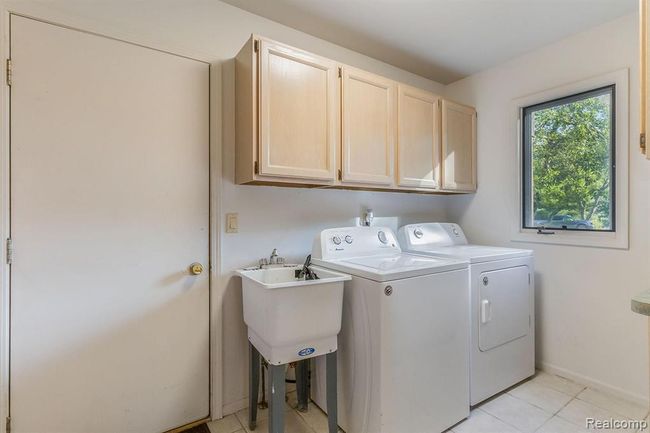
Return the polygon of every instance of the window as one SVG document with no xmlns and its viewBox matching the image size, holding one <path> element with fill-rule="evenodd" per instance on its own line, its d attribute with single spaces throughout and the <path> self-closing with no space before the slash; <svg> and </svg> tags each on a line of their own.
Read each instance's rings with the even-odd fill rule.
<svg viewBox="0 0 650 433">
<path fill-rule="evenodd" d="M 522 229 L 538 229 L 541 234 L 565 231 L 616 232 L 616 227 L 616 85 L 608 85 L 579 93 L 522 107 L 522 165 Z"/>
</svg>

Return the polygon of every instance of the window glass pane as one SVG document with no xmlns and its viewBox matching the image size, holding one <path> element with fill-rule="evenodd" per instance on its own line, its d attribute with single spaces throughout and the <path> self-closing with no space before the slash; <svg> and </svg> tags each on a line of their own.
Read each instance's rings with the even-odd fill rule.
<svg viewBox="0 0 650 433">
<path fill-rule="evenodd" d="M 552 229 L 613 231 L 615 227 L 614 214 L 614 126 L 614 85 L 604 88 L 524 108 L 523 142 L 524 146 L 524 210 L 524 228 L 544 227 Z"/>
</svg>

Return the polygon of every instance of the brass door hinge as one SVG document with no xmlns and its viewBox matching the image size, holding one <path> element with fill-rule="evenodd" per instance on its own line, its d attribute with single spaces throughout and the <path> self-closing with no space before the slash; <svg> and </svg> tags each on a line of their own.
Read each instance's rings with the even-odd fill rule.
<svg viewBox="0 0 650 433">
<path fill-rule="evenodd" d="M 254 42 L 254 52 L 259 52 L 259 40 L 255 39 Z"/>
<path fill-rule="evenodd" d="M 11 238 L 7 238 L 9 239 L 6 239 L 6 263 L 8 264 L 12 264 L 13 260 L 13 243 Z"/>
<path fill-rule="evenodd" d="M 12 84 L 12 63 L 11 59 L 7 59 L 6 62 L 6 84 L 9 86 L 13 85 Z"/>
<path fill-rule="evenodd" d="M 341 78 L 342 76 L 342 67 L 338 67 L 338 77 Z"/>
<path fill-rule="evenodd" d="M 643 152 L 645 152 L 646 146 L 646 135 L 645 133 L 641 133 L 640 136 L 640 147 Z"/>
<path fill-rule="evenodd" d="M 10 429 L 11 425 L 10 426 L 11 419 L 10 417 L 6 417 L 6 433 L 10 433 Z"/>
<path fill-rule="evenodd" d="M 254 164 L 254 174 L 259 174 L 259 165 L 258 161 L 255 161 Z"/>
<path fill-rule="evenodd" d="M 342 173 L 341 169 L 338 169 L 338 180 L 341 181 L 342 179 Z"/>
</svg>

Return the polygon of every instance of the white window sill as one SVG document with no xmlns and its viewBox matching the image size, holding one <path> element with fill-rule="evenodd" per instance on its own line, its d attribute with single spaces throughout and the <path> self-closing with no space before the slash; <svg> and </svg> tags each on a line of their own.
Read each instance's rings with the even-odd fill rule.
<svg viewBox="0 0 650 433">
<path fill-rule="evenodd" d="M 538 234 L 536 229 L 520 229 L 514 233 L 511 240 L 515 242 L 535 243 L 572 246 L 617 249 L 628 249 L 629 245 L 627 233 L 615 232 L 598 232 L 588 231 L 582 232 L 547 229 L 555 234 Z"/>
</svg>

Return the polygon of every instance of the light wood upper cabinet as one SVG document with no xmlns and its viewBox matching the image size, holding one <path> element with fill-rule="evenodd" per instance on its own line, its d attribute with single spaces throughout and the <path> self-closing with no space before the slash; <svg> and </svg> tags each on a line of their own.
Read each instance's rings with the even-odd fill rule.
<svg viewBox="0 0 650 433">
<path fill-rule="evenodd" d="M 473 192 L 476 188 L 476 114 L 475 109 L 444 100 L 437 95 L 252 34 L 235 59 L 235 180 L 237 184 L 283 185 L 445 193 Z"/>
<path fill-rule="evenodd" d="M 397 153 L 397 182 L 400 187 L 439 188 L 440 152 L 440 118 L 439 107 L 440 99 L 432 93 L 401 84 L 398 87 L 398 130 Z"/>
<path fill-rule="evenodd" d="M 476 109 L 444 100 L 442 104 L 441 128 L 442 136 L 441 144 L 442 152 L 442 188 L 446 190 L 471 191 L 476 190 Z"/>
<path fill-rule="evenodd" d="M 260 175 L 288 176 L 309 179 L 334 180 L 336 175 L 336 147 L 338 143 L 338 114 L 339 110 L 338 67 L 336 63 L 280 44 L 262 39 L 260 47 L 260 140 L 259 145 Z"/>
<path fill-rule="evenodd" d="M 343 66 L 342 73 L 342 181 L 356 183 L 388 186 L 393 184 L 393 166 L 396 135 L 397 112 L 396 101 L 396 83 L 388 79 L 353 68 Z"/>
<path fill-rule="evenodd" d="M 340 138 L 339 121 L 340 99 L 338 65 L 333 61 L 263 38 L 253 38 L 237 57 L 236 70 L 237 116 L 236 120 L 237 160 L 236 175 L 238 183 L 244 183 L 264 181 L 277 182 L 326 184 L 336 181 L 337 165 L 337 150 Z"/>
</svg>

